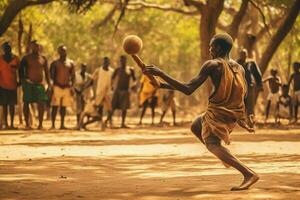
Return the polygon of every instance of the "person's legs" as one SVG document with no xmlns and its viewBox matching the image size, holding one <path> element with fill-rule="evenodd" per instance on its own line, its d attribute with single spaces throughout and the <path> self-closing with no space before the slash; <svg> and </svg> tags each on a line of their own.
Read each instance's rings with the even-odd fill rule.
<svg viewBox="0 0 300 200">
<path fill-rule="evenodd" d="M 50 128 L 54 129 L 55 127 L 56 116 L 57 114 L 58 106 L 52 106 L 52 111 L 51 115 L 52 127 Z"/>
<path fill-rule="evenodd" d="M 174 110 L 176 109 L 172 110 L 173 120 L 173 125 L 176 126 L 176 110 Z"/>
<path fill-rule="evenodd" d="M 271 104 L 271 100 L 268 100 L 267 103 L 265 115 L 265 122 L 266 124 L 269 116 L 269 115 Z"/>
<path fill-rule="evenodd" d="M 151 103 L 151 112 L 152 122 L 152 126 L 154 124 L 155 114 L 155 108 L 157 104 L 157 98 L 155 95 L 153 98 L 152 96 Z"/>
<path fill-rule="evenodd" d="M 25 102 L 24 103 L 23 109 L 24 115 L 26 126 L 26 128 L 31 128 L 29 120 L 29 110 L 30 112 L 29 107 L 29 103 Z"/>
<path fill-rule="evenodd" d="M 139 125 L 143 124 L 142 123 L 142 120 L 146 111 L 146 110 L 148 106 L 148 100 L 147 100 L 143 103 L 142 107 L 142 111 L 140 117 Z"/>
<path fill-rule="evenodd" d="M 163 119 L 167 111 L 168 110 L 163 110 L 160 120 L 160 124 L 162 124 L 163 123 Z"/>
<path fill-rule="evenodd" d="M 224 163 L 236 169 L 241 172 L 244 177 L 244 180 L 240 186 L 234 187 L 233 186 L 232 190 L 242 190 L 247 189 L 259 179 L 258 175 L 241 162 L 241 161 L 231 154 L 229 150 L 221 145 L 220 143 L 213 143 L 215 142 L 209 143 L 211 142 L 206 141 L 206 146 L 208 150 L 212 153 Z"/>
<path fill-rule="evenodd" d="M 8 115 L 8 105 L 6 104 L 4 105 L 3 106 L 3 110 L 4 124 L 4 129 L 8 129 L 9 128 L 8 123 L 8 119 L 7 121 Z"/>
<path fill-rule="evenodd" d="M 232 190 L 242 190 L 247 189 L 256 182 L 259 178 L 257 174 L 250 169 L 234 156 L 231 154 L 229 150 L 221 145 L 221 142 L 219 138 L 213 135 L 212 135 L 205 139 L 205 144 L 208 150 L 212 153 L 224 163 L 227 165 L 232 167 L 236 169 L 241 172 L 244 177 L 244 180 L 241 185 L 237 187 L 233 187 Z M 201 135 L 202 131 L 202 121 L 201 117 L 199 117 L 192 123 L 191 130 L 202 143 L 204 143 Z"/>
<path fill-rule="evenodd" d="M 39 102 L 38 105 L 38 118 L 39 122 L 38 129 L 42 129 L 43 128 L 43 124 L 44 110 L 44 102 Z"/>
<path fill-rule="evenodd" d="M 66 111 L 66 107 L 62 106 L 60 108 L 61 124 L 60 129 L 66 129 L 65 124 L 64 126 L 64 122 Z"/>
<path fill-rule="evenodd" d="M 125 121 L 127 113 L 127 109 L 123 109 L 122 112 L 122 121 L 121 128 L 129 128 L 125 125 Z"/>
<path fill-rule="evenodd" d="M 9 105 L 10 119 L 10 128 L 13 129 L 14 129 L 14 123 L 15 109 L 15 105 Z"/>
<path fill-rule="evenodd" d="M 295 108 L 294 112 L 295 118 L 295 122 L 299 121 L 298 120 L 298 107 L 299 103 L 298 99 L 295 103 L 295 105 L 294 110 Z"/>
<path fill-rule="evenodd" d="M 115 110 L 113 107 L 111 111 L 108 111 L 108 115 L 106 120 L 105 123 L 105 124 L 109 123 L 111 127 L 112 125 L 112 118 Z"/>
</svg>

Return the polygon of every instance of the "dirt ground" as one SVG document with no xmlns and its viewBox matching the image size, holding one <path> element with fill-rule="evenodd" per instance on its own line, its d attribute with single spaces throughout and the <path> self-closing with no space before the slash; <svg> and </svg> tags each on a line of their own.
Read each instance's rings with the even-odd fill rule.
<svg viewBox="0 0 300 200">
<path fill-rule="evenodd" d="M 61 131 L 26 131 L 22 130 L 8 131 L 0 131 L 0 199 L 12 200 L 17 199 L 27 200 L 40 199 L 46 200 L 59 199 L 71 200 L 75 199 L 138 200 L 171 200 L 221 199 L 225 200 L 238 199 L 300 199 L 300 129 L 262 129 L 251 135 L 239 129 L 232 134 L 232 143 L 229 147 L 237 156 L 260 175 L 261 179 L 256 185 L 247 191 L 231 192 L 230 188 L 241 183 L 242 176 L 235 170 L 226 168 L 204 148 L 190 132 L 188 125 L 177 127 L 152 127 L 148 124 L 141 127 L 133 126 L 129 129 L 108 129 L 102 132 L 93 127 L 91 131 L 77 131 L 73 130 Z"/>
</svg>

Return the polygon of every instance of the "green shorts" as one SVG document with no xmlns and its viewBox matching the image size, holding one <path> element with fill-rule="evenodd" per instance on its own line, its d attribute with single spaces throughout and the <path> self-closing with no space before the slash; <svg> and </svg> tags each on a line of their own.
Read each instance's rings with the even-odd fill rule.
<svg viewBox="0 0 300 200">
<path fill-rule="evenodd" d="M 45 90 L 44 86 L 41 84 L 30 83 L 25 81 L 22 83 L 23 95 L 23 99 L 24 103 L 35 103 L 46 102 L 48 101 L 48 97 Z"/>
</svg>

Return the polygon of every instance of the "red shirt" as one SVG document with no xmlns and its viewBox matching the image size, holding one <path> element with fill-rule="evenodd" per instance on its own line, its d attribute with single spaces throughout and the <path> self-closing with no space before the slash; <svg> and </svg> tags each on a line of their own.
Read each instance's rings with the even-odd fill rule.
<svg viewBox="0 0 300 200">
<path fill-rule="evenodd" d="M 19 65 L 19 61 L 18 57 L 14 57 L 8 64 L 4 59 L 2 55 L 0 58 L 0 87 L 4 88 L 5 89 L 13 90 L 17 89 L 17 72 Z"/>
</svg>

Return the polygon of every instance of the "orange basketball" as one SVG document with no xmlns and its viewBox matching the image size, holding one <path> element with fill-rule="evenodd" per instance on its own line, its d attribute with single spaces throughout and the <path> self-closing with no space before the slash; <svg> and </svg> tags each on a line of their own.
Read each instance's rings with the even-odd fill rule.
<svg viewBox="0 0 300 200">
<path fill-rule="evenodd" d="M 134 35 L 130 35 L 126 37 L 125 37 L 123 41 L 123 48 L 126 53 L 132 55 L 136 54 L 141 50 L 143 46 L 143 42 L 142 41 L 138 36 Z"/>
</svg>

